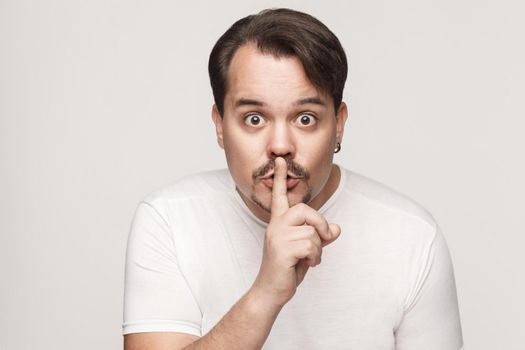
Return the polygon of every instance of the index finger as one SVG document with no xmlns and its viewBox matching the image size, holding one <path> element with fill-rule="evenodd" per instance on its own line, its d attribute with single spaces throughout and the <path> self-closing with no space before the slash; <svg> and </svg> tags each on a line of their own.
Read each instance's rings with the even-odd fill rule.
<svg viewBox="0 0 525 350">
<path fill-rule="evenodd" d="M 275 162 L 272 189 L 271 217 L 272 218 L 284 214 L 289 208 L 289 204 L 287 196 L 287 165 L 285 160 L 281 157 L 276 157 Z"/>
</svg>

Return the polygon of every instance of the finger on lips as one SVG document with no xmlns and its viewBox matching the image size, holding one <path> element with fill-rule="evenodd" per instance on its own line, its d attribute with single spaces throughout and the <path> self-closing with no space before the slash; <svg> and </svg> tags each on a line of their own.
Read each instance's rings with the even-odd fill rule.
<svg viewBox="0 0 525 350">
<path fill-rule="evenodd" d="M 281 157 L 277 157 L 275 161 L 273 181 L 272 194 L 271 217 L 279 216 L 285 213 L 289 209 L 289 205 L 287 195 L 287 165 L 285 160 Z"/>
<path fill-rule="evenodd" d="M 321 246 L 325 246 L 335 240 L 339 235 L 341 231 L 340 227 L 335 224 L 329 224 L 323 216 L 314 209 L 303 203 L 298 204 L 290 208 L 287 195 L 287 164 L 284 158 L 278 156 L 275 160 L 272 190 L 271 215 L 271 219 L 285 215 L 283 218 L 290 226 L 308 226 L 313 227 L 321 241 Z"/>
</svg>

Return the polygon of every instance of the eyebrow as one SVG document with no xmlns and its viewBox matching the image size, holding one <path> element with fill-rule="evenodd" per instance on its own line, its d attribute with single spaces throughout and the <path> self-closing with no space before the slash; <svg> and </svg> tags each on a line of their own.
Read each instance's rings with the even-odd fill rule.
<svg viewBox="0 0 525 350">
<path fill-rule="evenodd" d="M 264 102 L 257 100 L 253 99 L 241 98 L 235 102 L 235 108 L 237 108 L 243 106 L 257 106 L 262 107 L 266 105 Z M 325 101 L 318 97 L 309 97 L 298 100 L 295 103 L 296 106 L 308 104 L 314 104 L 322 106 L 326 106 L 326 105 Z"/>
<path fill-rule="evenodd" d="M 307 98 L 301 99 L 296 102 L 295 105 L 314 104 L 324 106 L 326 105 L 325 101 L 318 97 L 309 97 Z"/>
<path fill-rule="evenodd" d="M 259 107 L 265 106 L 265 104 L 264 102 L 252 99 L 240 98 L 242 99 L 237 100 L 235 104 L 235 106 L 236 108 L 242 106 L 248 105 L 249 106 L 261 106 Z"/>
</svg>

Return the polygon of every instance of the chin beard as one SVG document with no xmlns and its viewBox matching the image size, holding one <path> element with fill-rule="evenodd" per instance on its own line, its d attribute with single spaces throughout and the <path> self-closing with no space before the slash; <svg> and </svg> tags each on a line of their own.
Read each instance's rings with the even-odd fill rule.
<svg viewBox="0 0 525 350">
<path fill-rule="evenodd" d="M 256 195 L 252 193 L 251 195 L 251 199 L 253 203 L 254 203 L 260 208 L 269 213 L 271 213 L 271 208 L 263 204 L 261 200 L 255 196 Z M 308 190 L 304 195 L 301 201 L 302 203 L 307 204 L 310 202 L 312 195 L 310 190 Z M 295 203 L 290 206 L 297 204 Z"/>
</svg>

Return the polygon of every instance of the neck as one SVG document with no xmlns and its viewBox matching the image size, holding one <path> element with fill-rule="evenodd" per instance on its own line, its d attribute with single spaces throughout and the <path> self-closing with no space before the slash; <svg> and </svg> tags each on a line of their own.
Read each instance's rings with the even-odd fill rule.
<svg viewBox="0 0 525 350">
<path fill-rule="evenodd" d="M 320 192 L 307 204 L 315 210 L 319 210 L 330 198 L 334 194 L 338 187 L 340 182 L 341 174 L 340 168 L 336 165 L 332 163 L 332 168 L 328 179 L 326 183 Z"/>
</svg>

